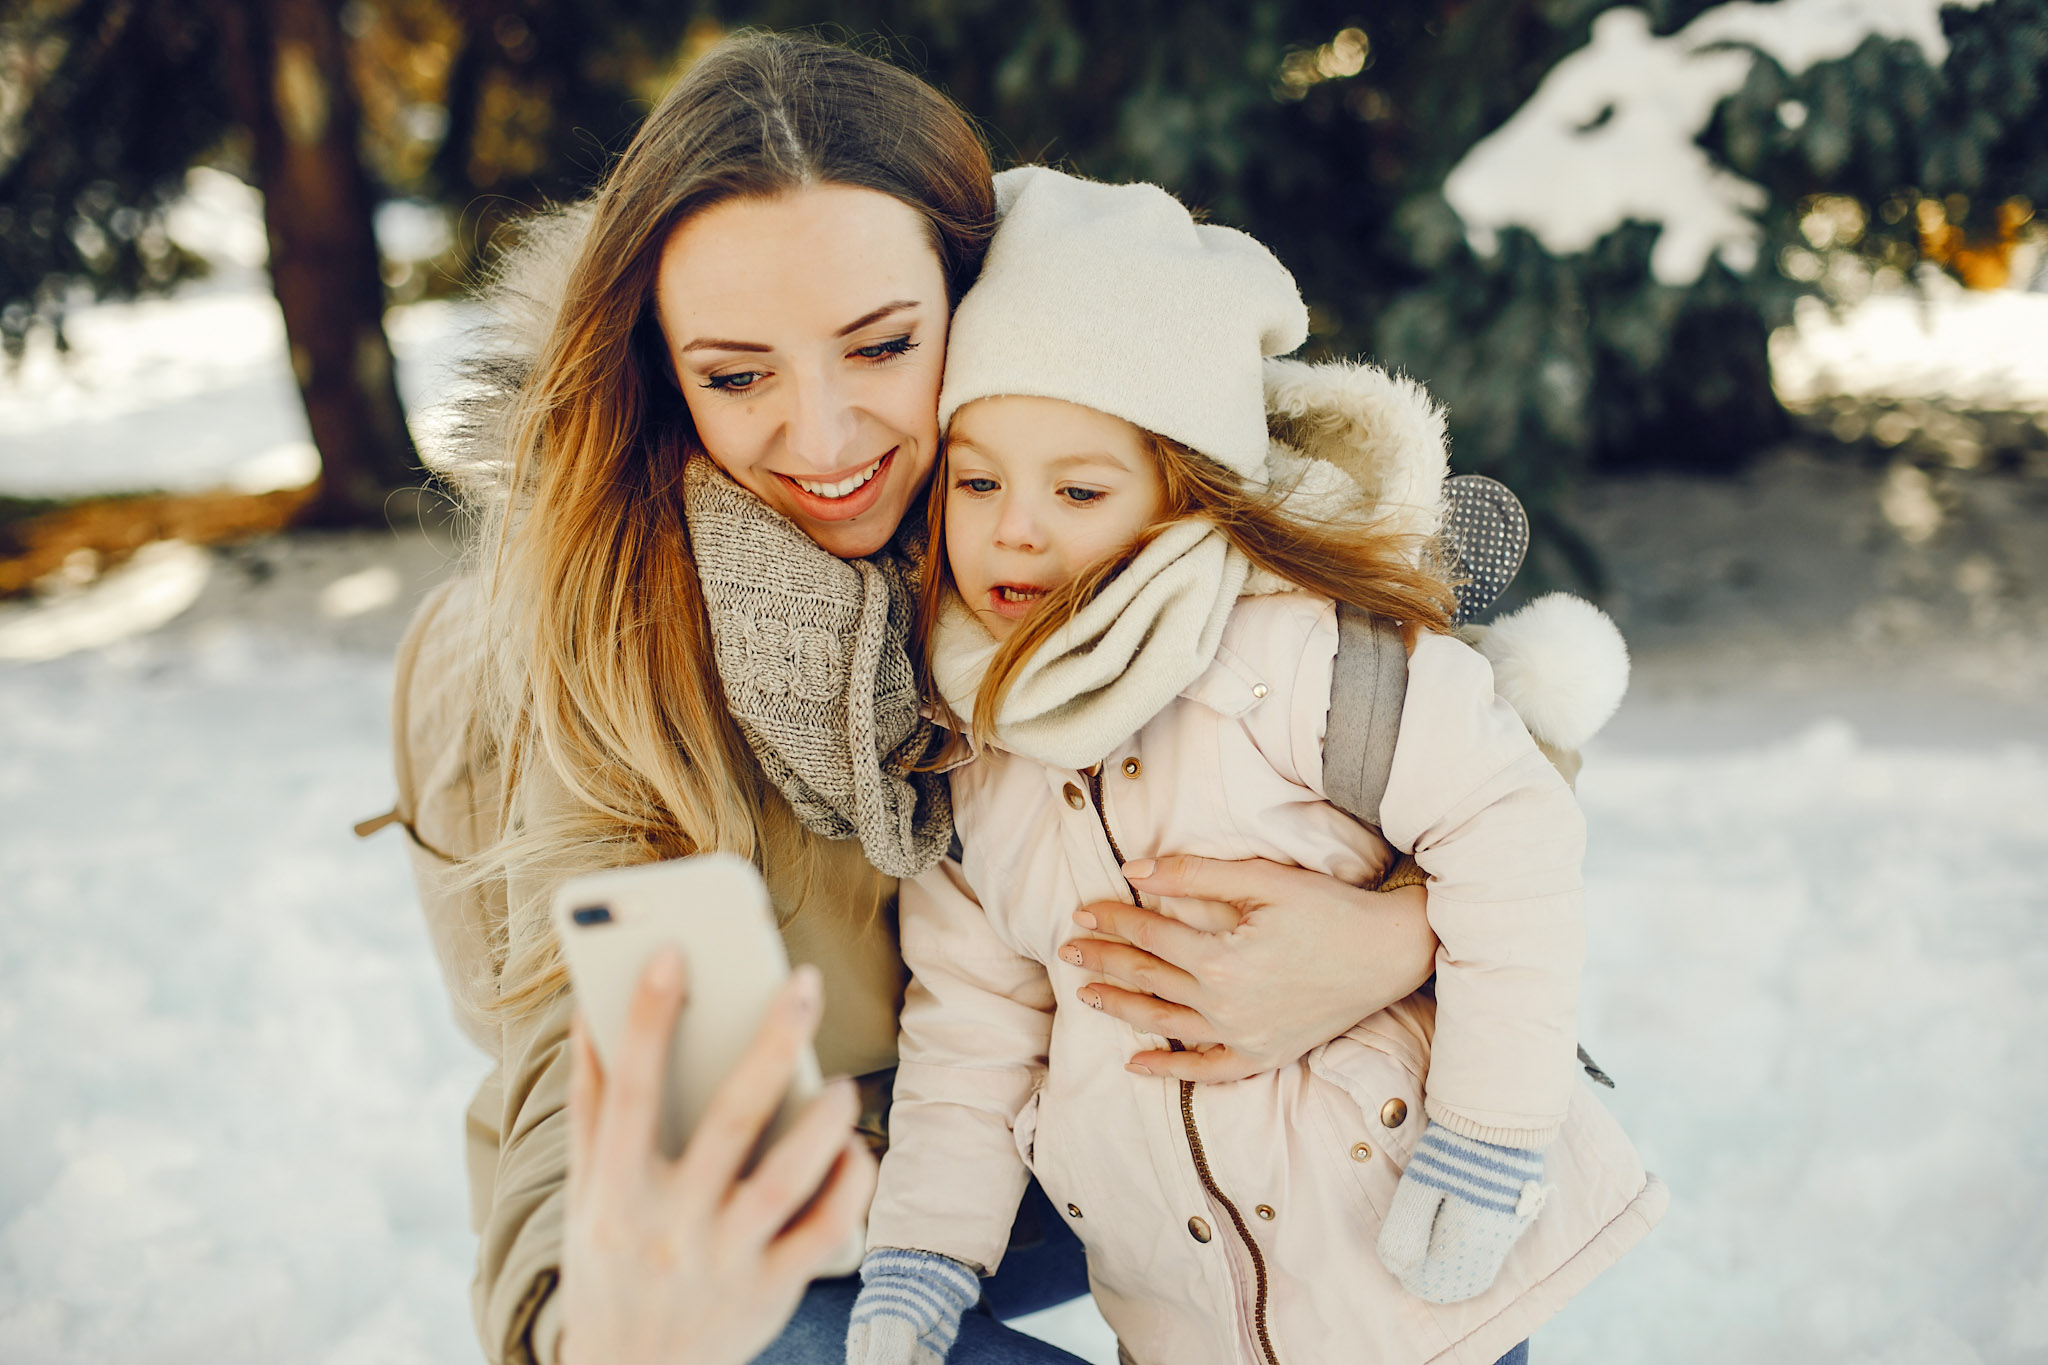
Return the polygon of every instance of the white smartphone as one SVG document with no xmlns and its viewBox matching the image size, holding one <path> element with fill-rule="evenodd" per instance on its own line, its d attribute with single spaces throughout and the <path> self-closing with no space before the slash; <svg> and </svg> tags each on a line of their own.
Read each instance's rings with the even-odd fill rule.
<svg viewBox="0 0 2048 1365">
<path fill-rule="evenodd" d="M 631 997 L 652 954 L 663 945 L 679 949 L 687 965 L 688 997 L 671 1037 L 659 1117 L 659 1148 L 671 1160 L 680 1153 L 718 1087 L 754 1039 L 790 968 L 765 885 L 754 865 L 734 854 L 716 853 L 577 876 L 562 884 L 553 903 L 553 921 L 600 1060 L 609 1069 L 626 1026 Z M 766 1150 L 822 1087 L 814 1051 L 806 1046 L 781 1107 L 747 1164 Z M 857 1227 L 845 1250 L 821 1275 L 850 1274 L 859 1264 L 865 1234 Z"/>
</svg>

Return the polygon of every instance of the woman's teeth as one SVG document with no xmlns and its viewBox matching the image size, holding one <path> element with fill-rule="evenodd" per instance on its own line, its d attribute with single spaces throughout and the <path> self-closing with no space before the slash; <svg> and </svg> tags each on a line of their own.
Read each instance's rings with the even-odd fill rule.
<svg viewBox="0 0 2048 1365">
<path fill-rule="evenodd" d="M 886 455 L 856 474 L 838 482 L 824 483 L 791 477 L 791 481 L 808 493 L 821 498 L 838 499 L 849 495 L 874 477 L 887 456 Z"/>
<path fill-rule="evenodd" d="M 1044 596 L 1046 589 L 1026 589 L 1007 586 L 999 586 L 996 591 L 1004 601 L 1018 603 L 1034 601 Z"/>
</svg>

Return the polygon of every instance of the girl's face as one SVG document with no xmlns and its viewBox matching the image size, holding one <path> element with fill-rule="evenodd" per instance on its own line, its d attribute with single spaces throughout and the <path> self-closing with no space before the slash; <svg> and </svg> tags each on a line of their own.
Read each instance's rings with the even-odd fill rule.
<svg viewBox="0 0 2048 1365">
<path fill-rule="evenodd" d="M 657 279 L 657 312 L 676 376 L 704 449 L 728 476 L 801 527 L 820 547 L 842 558 L 872 554 L 888 542 L 928 476 L 938 447 L 936 414 L 949 312 L 944 275 L 925 223 L 915 210 L 886 194 L 842 185 L 822 185 L 767 199 L 724 200 L 681 223 L 663 248 Z"/>
<path fill-rule="evenodd" d="M 1046 593 L 1128 546 L 1162 511 L 1165 488 L 1141 429 L 1126 421 L 1077 404 L 1044 398 L 1005 396 L 972 401 L 954 416 L 947 437 L 945 536 L 949 567 L 960 596 L 999 640 L 1005 638 Z"/>
</svg>

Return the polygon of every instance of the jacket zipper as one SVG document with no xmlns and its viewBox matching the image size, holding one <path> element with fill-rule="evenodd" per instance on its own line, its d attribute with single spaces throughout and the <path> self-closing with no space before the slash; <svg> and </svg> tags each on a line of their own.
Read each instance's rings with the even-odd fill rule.
<svg viewBox="0 0 2048 1365">
<path fill-rule="evenodd" d="M 1258 1342 L 1267 1365 L 1280 1365 L 1270 1337 L 1267 1318 L 1269 1283 L 1263 1254 L 1236 1205 L 1222 1192 L 1209 1166 L 1194 1114 L 1194 1082 L 1183 1080 L 1178 1082 L 1184 1135 L 1198 1179 L 1208 1195 L 1225 1210 L 1239 1240 L 1251 1260 L 1255 1277 L 1254 1325 Z M 1109 823 L 1103 797 L 1102 764 L 1084 771 L 1101 828 L 1119 867 L 1125 861 Z M 1133 905 L 1143 905 L 1140 896 L 1126 879 L 1125 886 Z M 1185 1051 L 1185 1045 L 1178 1039 L 1167 1040 L 1173 1051 Z"/>
</svg>

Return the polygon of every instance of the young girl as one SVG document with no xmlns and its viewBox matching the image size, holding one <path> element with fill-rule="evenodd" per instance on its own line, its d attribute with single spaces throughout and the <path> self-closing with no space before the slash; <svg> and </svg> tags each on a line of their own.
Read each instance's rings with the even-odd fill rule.
<svg viewBox="0 0 2048 1365">
<path fill-rule="evenodd" d="M 934 494 L 925 628 L 929 679 L 977 755 L 951 777 L 962 855 L 904 889 L 902 950 L 911 967 L 891 1128 L 847 1356 L 856 1365 L 938 1362 L 1003 1251 L 1028 1165 L 1087 1248 L 1094 1295 L 1129 1359 L 1142 1364 L 1493 1361 L 1642 1235 L 1661 1210 L 1662 1190 L 1574 1076 L 1583 824 L 1568 788 L 1494 689 L 1487 662 L 1447 633 L 1450 591 L 1418 565 L 1417 545 L 1358 516 L 1358 494 L 1331 465 L 1269 458 L 1263 362 L 1302 343 L 1307 318 L 1291 276 L 1250 237 L 1202 224 L 1156 187 L 1102 185 L 1030 167 L 997 178 L 1003 217 L 981 276 L 954 319 L 940 412 L 948 440 Z M 1083 904 L 1122 897 L 1164 851 L 1292 863 L 1369 885 L 1409 852 L 1427 875 L 1430 921 L 1442 943 L 1433 998 L 1411 997 L 1277 1073 L 1200 1088 L 1125 1065 L 1133 1052 L 1170 1045 L 1094 1010 L 1093 979 L 1062 948 Z M 1409 683 L 1378 831 L 1324 801 L 1321 775 L 1340 600 L 1408 624 Z M 1235 913 L 1212 904 L 1159 907 L 1202 928 L 1229 929 Z"/>
</svg>

